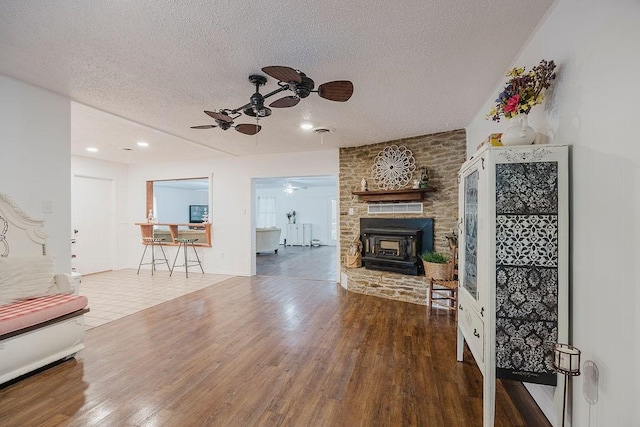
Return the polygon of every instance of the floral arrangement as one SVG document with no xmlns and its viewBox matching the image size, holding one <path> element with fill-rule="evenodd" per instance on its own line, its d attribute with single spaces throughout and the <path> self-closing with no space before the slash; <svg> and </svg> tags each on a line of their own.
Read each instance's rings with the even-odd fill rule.
<svg viewBox="0 0 640 427">
<path fill-rule="evenodd" d="M 492 108 L 485 118 L 490 118 L 494 121 L 499 122 L 501 117 L 511 118 L 519 114 L 528 114 L 533 106 L 541 103 L 544 97 L 544 90 L 550 87 L 551 83 L 556 77 L 555 68 L 556 66 L 553 60 L 550 61 L 542 60 L 539 65 L 533 67 L 531 71 L 525 72 L 525 68 L 521 67 L 514 68 L 507 73 L 505 77 L 510 77 L 505 87 L 496 100 L 496 106 Z"/>
</svg>

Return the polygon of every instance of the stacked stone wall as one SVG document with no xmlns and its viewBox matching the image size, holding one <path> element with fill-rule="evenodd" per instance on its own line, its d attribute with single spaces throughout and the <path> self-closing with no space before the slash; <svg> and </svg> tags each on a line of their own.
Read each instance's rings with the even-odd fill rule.
<svg viewBox="0 0 640 427">
<path fill-rule="evenodd" d="M 339 157 L 340 165 L 339 179 L 340 185 L 340 231 L 341 259 L 345 259 L 350 243 L 360 235 L 360 218 L 409 218 L 422 217 L 434 219 L 434 250 L 439 251 L 449 251 L 445 235 L 456 228 L 458 213 L 458 185 L 457 174 L 466 157 L 466 130 L 457 130 L 358 147 L 341 148 Z M 415 160 L 416 169 L 411 180 L 420 178 L 420 167 L 426 166 L 429 172 L 430 182 L 429 186 L 435 188 L 434 192 L 426 193 L 422 214 L 367 214 L 368 203 L 361 201 L 358 196 L 352 194 L 353 191 L 360 191 L 362 177 L 367 181 L 369 190 L 374 191 L 378 189 L 372 176 L 372 169 L 375 158 L 384 148 L 391 145 L 403 146 L 411 151 Z M 426 305 L 426 284 L 423 277 L 419 277 L 361 269 L 348 269 L 343 267 L 343 271 L 347 276 L 347 288 L 351 291 Z M 353 215 L 348 214 L 353 208 Z"/>
</svg>

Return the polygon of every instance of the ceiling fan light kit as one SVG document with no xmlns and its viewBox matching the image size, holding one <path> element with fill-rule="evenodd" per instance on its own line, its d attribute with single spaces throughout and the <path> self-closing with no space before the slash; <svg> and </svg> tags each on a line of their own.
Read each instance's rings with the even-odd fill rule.
<svg viewBox="0 0 640 427">
<path fill-rule="evenodd" d="M 315 129 L 314 132 L 315 133 L 320 135 L 320 144 L 322 145 L 324 144 L 324 140 L 323 139 L 325 134 L 327 134 L 331 132 L 331 130 L 326 128 L 317 128 L 319 129 Z"/>
<path fill-rule="evenodd" d="M 218 127 L 224 130 L 234 127 L 238 132 L 248 135 L 255 135 L 261 130 L 261 126 L 257 124 L 242 124 L 234 125 L 234 120 L 238 118 L 243 114 L 256 118 L 256 122 L 261 118 L 270 116 L 272 112 L 271 108 L 287 108 L 295 106 L 304 98 L 308 97 L 312 93 L 317 93 L 322 98 L 338 102 L 346 102 L 352 96 L 354 88 L 352 82 L 344 80 L 327 82 L 322 84 L 315 90 L 315 82 L 304 73 L 286 66 L 270 66 L 261 68 L 263 72 L 277 80 L 279 88 L 264 95 L 260 93 L 259 88 L 268 82 L 265 76 L 255 74 L 249 75 L 249 80 L 255 87 L 255 93 L 250 96 L 249 103 L 234 109 L 222 109 L 218 111 L 203 111 L 209 116 L 215 120 L 216 124 L 192 126 L 191 129 L 208 129 Z M 293 91 L 294 95 L 285 96 L 271 103 L 268 108 L 264 106 L 264 99 L 287 90 Z M 325 129 L 326 133 L 330 131 Z"/>
</svg>

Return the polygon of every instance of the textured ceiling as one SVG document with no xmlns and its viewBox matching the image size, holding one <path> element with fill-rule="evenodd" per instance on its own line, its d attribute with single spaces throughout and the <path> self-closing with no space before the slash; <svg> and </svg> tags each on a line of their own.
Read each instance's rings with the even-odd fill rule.
<svg viewBox="0 0 640 427">
<path fill-rule="evenodd" d="M 79 0 L 20 1 L 0 0 L 0 72 L 61 94 L 83 105 L 72 106 L 72 153 L 82 155 L 86 145 L 100 146 L 98 157 L 119 162 L 137 162 L 312 150 L 368 144 L 465 127 L 492 91 L 553 0 L 409 0 L 390 3 L 377 0 L 321 1 L 268 0 L 255 2 L 148 0 L 131 1 Z M 285 65 L 303 71 L 318 84 L 333 80 L 352 80 L 356 91 L 347 103 L 331 102 L 313 94 L 291 109 L 273 109 L 273 115 L 260 121 L 264 129 L 254 137 L 220 129 L 192 130 L 190 126 L 214 123 L 202 112 L 245 105 L 254 90 L 247 76 L 271 65 Z M 302 120 L 333 131 L 320 142 L 320 135 L 298 128 Z M 139 150 L 123 153 L 122 147 L 132 146 L 142 137 L 152 145 L 142 155 Z M 278 88 L 275 79 L 269 78 L 262 94 Z M 253 123 L 255 119 L 244 116 L 236 123 Z"/>
</svg>

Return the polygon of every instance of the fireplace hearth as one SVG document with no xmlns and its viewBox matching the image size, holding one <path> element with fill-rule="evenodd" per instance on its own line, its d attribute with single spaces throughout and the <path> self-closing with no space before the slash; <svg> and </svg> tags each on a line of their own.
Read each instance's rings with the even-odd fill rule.
<svg viewBox="0 0 640 427">
<path fill-rule="evenodd" d="M 420 257 L 422 253 L 433 251 L 433 218 L 361 218 L 360 223 L 360 230 L 362 245 L 362 259 L 365 269 L 387 271 L 410 275 L 424 275 L 424 270 Z"/>
</svg>

